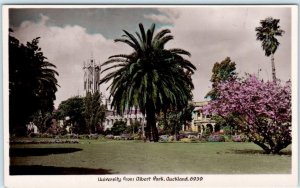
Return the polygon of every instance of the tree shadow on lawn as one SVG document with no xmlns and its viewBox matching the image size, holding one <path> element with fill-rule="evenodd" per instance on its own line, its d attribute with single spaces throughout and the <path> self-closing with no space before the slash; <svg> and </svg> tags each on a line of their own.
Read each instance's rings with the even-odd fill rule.
<svg viewBox="0 0 300 188">
<path fill-rule="evenodd" d="M 11 165 L 10 168 L 10 175 L 92 175 L 92 174 L 96 175 L 113 174 L 117 174 L 110 172 L 113 170 L 109 169 L 104 169 L 98 168 L 100 169 L 83 168 L 73 167 L 57 167 L 51 166 L 31 165 L 17 165 L 15 166 Z"/>
<path fill-rule="evenodd" d="M 12 157 L 18 157 L 35 156 L 44 156 L 54 154 L 62 154 L 71 153 L 83 150 L 79 148 L 10 148 L 9 152 L 9 156 Z"/>
<path fill-rule="evenodd" d="M 239 150 L 235 149 L 232 149 L 231 151 L 236 154 L 262 154 L 269 155 L 271 155 L 266 153 L 266 152 L 262 150 L 248 149 Z M 286 151 L 279 152 L 279 155 L 285 155 L 290 156 L 292 155 L 292 151 L 290 150 Z"/>
</svg>

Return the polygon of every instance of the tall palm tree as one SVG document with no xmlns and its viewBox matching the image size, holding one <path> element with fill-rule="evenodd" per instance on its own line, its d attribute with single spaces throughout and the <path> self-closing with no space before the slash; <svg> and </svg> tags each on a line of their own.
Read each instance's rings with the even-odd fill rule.
<svg viewBox="0 0 300 188">
<path fill-rule="evenodd" d="M 112 105 L 120 115 L 127 109 L 131 109 L 132 107 L 139 108 L 146 117 L 147 122 L 145 130 L 147 139 L 151 141 L 158 141 L 158 133 L 156 125 L 156 114 L 163 111 L 164 112 L 171 108 L 181 109 L 185 107 L 192 98 L 192 93 L 193 85 L 191 76 L 196 68 L 191 62 L 183 58 L 182 55 L 190 56 L 189 52 L 179 48 L 169 49 L 164 48 L 165 44 L 173 38 L 169 29 L 163 29 L 154 36 L 155 27 L 155 23 L 145 32 L 143 25 L 139 24 L 140 32 L 135 32 L 135 36 L 124 30 L 124 35 L 119 39 L 115 39 L 115 42 L 121 42 L 130 46 L 134 51 L 129 54 L 120 54 L 111 56 L 102 66 L 110 65 L 101 72 L 110 71 L 100 82 L 105 83 L 111 80 L 110 91 L 110 97 L 113 96 Z"/>
<path fill-rule="evenodd" d="M 269 17 L 264 20 L 260 21 L 261 26 L 255 28 L 257 40 L 261 41 L 262 43 L 262 47 L 265 52 L 265 54 L 268 58 L 271 54 L 272 77 L 274 82 L 275 80 L 276 82 L 276 72 L 274 58 L 274 54 L 276 51 L 280 43 L 278 41 L 276 37 L 277 36 L 281 36 L 284 34 L 284 30 L 280 29 L 279 23 L 280 19 L 274 19 L 271 17 Z"/>
</svg>

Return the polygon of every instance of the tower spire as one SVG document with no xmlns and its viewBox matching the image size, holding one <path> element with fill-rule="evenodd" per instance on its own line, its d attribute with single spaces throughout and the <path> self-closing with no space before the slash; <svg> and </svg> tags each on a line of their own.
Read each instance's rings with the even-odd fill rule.
<svg viewBox="0 0 300 188">
<path fill-rule="evenodd" d="M 91 56 L 88 60 L 87 66 L 84 61 L 83 71 L 84 69 L 84 85 L 85 93 L 90 92 L 90 93 L 94 93 L 97 91 L 101 92 L 100 91 L 99 80 L 100 82 L 100 68 L 98 64 L 95 61 L 94 57 L 93 52 L 91 52 Z"/>
</svg>

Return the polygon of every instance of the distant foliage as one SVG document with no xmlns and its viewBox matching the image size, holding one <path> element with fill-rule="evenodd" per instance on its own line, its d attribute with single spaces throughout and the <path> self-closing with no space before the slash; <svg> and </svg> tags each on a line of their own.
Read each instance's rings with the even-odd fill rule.
<svg viewBox="0 0 300 188">
<path fill-rule="evenodd" d="M 286 147 L 290 144 L 292 139 L 291 134 L 291 86 L 290 81 L 283 85 L 278 82 L 272 82 L 270 81 L 266 82 L 259 80 L 254 75 L 249 75 L 246 79 L 226 81 L 218 84 L 217 88 L 220 92 L 220 96 L 216 100 L 212 100 L 204 109 L 206 114 L 216 114 L 225 117 L 230 114 L 235 114 L 236 120 L 239 127 L 248 138 L 251 141 L 258 145 L 268 153 L 279 153 L 280 150 Z"/>
</svg>

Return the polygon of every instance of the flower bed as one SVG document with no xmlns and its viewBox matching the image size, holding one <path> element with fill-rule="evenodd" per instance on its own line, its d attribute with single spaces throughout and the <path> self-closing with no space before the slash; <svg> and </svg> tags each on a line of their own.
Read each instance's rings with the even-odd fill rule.
<svg viewBox="0 0 300 188">
<path fill-rule="evenodd" d="M 10 141 L 10 144 L 66 144 L 64 143 L 76 144 L 80 142 L 76 139 L 63 139 L 65 140 L 60 139 L 56 139 L 52 140 L 53 139 L 49 139 L 45 140 L 14 140 Z"/>
</svg>

